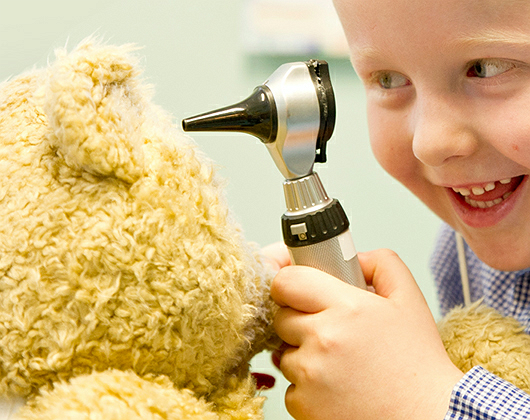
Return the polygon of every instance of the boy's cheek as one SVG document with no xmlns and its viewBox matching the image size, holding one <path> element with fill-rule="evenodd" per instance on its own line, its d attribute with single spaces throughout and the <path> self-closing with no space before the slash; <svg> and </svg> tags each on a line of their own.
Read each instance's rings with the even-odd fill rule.
<svg viewBox="0 0 530 420">
<path fill-rule="evenodd" d="M 530 168 L 530 120 L 528 116 L 528 104 L 530 104 L 530 88 L 517 99 L 513 98 L 506 99 L 500 98 L 491 99 L 482 106 L 482 112 L 475 112 L 468 117 L 469 124 L 473 127 L 475 137 L 479 147 L 488 152 L 482 154 L 490 159 L 494 159 L 499 163 L 495 166 L 506 165 L 507 175 L 515 175 L 516 170 L 513 164 L 518 164 L 526 168 Z M 530 77 L 528 83 L 530 84 Z"/>
<path fill-rule="evenodd" d="M 415 176 L 418 168 L 418 162 L 413 153 L 412 148 L 412 144 L 406 133 L 400 133 L 401 130 L 398 124 L 381 124 L 377 123 L 370 124 L 370 141 L 372 150 L 375 157 L 381 166 L 392 176 L 401 182 L 405 183 Z"/>
<path fill-rule="evenodd" d="M 526 127 L 527 126 L 521 127 L 521 126 L 517 129 L 514 127 L 504 130 L 504 135 L 497 136 L 494 140 L 497 144 L 495 147 L 507 158 L 525 168 L 530 168 L 530 126 Z"/>
<path fill-rule="evenodd" d="M 452 222 L 452 218 L 446 192 L 443 187 L 438 186 L 432 183 L 429 179 L 428 170 L 414 155 L 412 151 L 412 142 L 405 136 L 397 136 L 399 130 L 383 130 L 379 128 L 371 131 L 371 146 L 375 157 L 385 171 L 404 186 L 428 206 L 431 210 L 448 223 Z"/>
</svg>

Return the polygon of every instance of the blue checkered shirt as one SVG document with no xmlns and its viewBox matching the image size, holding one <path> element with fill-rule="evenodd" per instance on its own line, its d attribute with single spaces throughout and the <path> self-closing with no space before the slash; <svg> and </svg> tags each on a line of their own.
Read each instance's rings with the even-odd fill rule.
<svg viewBox="0 0 530 420">
<path fill-rule="evenodd" d="M 501 379 L 481 367 L 475 367 L 465 375 L 453 390 L 449 410 L 444 420 L 453 419 L 473 420 L 514 419 L 530 419 L 530 396 L 508 382 Z M 479 260 L 466 244 L 465 249 L 470 285 L 471 301 L 483 298 L 484 303 L 504 315 L 513 317 L 526 327 L 526 332 L 530 334 L 530 269 L 514 272 L 505 272 L 492 269 Z M 464 303 L 454 232 L 450 227 L 444 224 L 439 233 L 431 262 L 431 267 L 437 287 L 441 312 L 444 316 L 453 307 Z"/>
</svg>

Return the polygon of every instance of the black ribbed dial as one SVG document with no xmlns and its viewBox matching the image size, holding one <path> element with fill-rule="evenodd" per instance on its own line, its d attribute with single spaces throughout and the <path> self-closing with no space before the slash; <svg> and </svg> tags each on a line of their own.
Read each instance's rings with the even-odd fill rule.
<svg viewBox="0 0 530 420">
<path fill-rule="evenodd" d="M 284 240 L 287 246 L 292 247 L 300 247 L 322 242 L 332 238 L 342 233 L 348 229 L 349 225 L 348 219 L 343 209 L 338 200 L 334 199 L 328 206 L 314 213 L 298 215 L 282 215 L 282 228 Z"/>
</svg>

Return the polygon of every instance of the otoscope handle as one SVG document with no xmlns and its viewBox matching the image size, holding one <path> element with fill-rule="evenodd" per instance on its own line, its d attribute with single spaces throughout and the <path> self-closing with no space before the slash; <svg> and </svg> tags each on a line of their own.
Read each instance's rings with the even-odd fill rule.
<svg viewBox="0 0 530 420">
<path fill-rule="evenodd" d="M 308 266 L 321 270 L 347 283 L 360 288 L 366 289 L 366 284 L 364 278 L 349 229 L 339 235 L 328 240 L 315 244 L 302 247 L 288 247 L 293 264 Z"/>
<path fill-rule="evenodd" d="M 309 176 L 294 180 L 285 180 L 284 189 L 287 207 L 287 211 L 282 217 L 282 227 L 284 240 L 289 250 L 293 264 L 309 266 L 319 269 L 357 287 L 366 289 L 366 285 L 349 229 L 349 221 L 340 203 L 335 199 L 330 199 L 327 195 L 317 174 L 313 172 Z"/>
</svg>

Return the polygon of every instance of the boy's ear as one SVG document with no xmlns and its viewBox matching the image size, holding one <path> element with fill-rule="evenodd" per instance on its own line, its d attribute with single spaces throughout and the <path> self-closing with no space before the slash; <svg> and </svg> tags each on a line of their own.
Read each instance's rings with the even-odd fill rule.
<svg viewBox="0 0 530 420">
<path fill-rule="evenodd" d="M 67 165 L 75 170 L 83 171 L 102 176 L 113 176 L 132 183 L 142 174 L 144 166 L 142 148 L 143 139 L 142 134 L 143 110 L 149 95 L 145 87 L 140 85 L 136 59 L 130 55 L 134 48 L 130 45 L 120 47 L 100 45 L 92 39 L 82 42 L 70 55 L 61 50 L 56 52 L 57 60 L 49 69 L 45 103 L 45 111 L 48 117 L 51 130 L 50 141 L 64 159 Z"/>
</svg>

